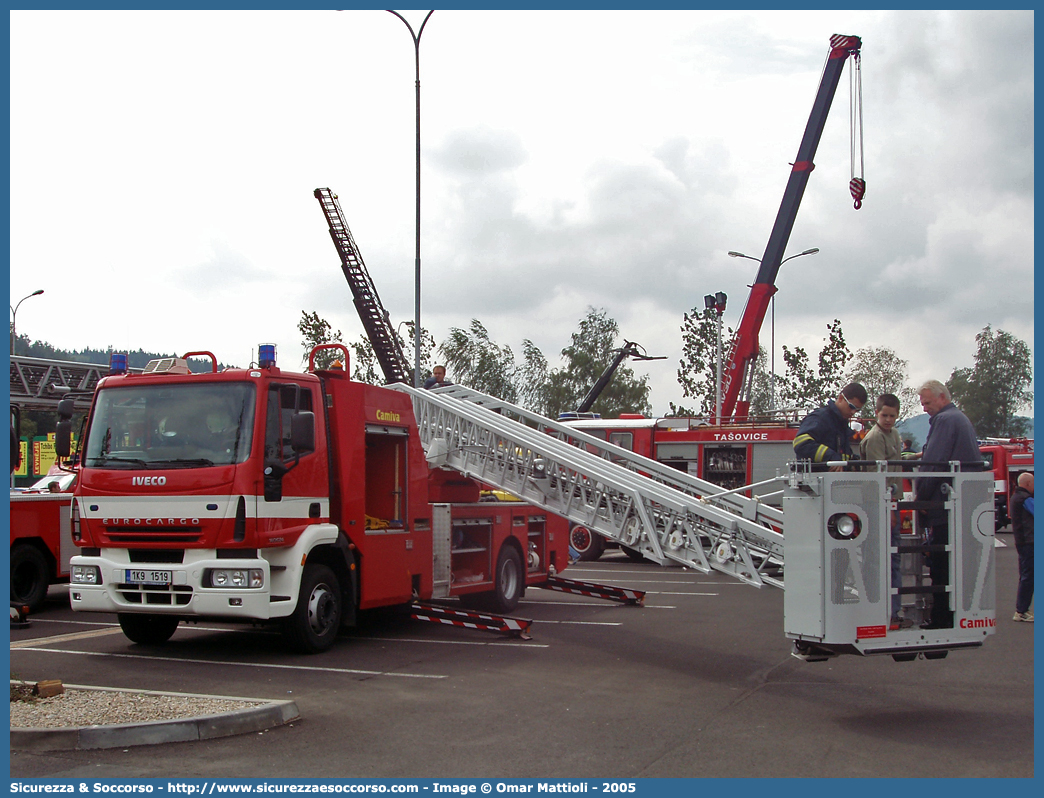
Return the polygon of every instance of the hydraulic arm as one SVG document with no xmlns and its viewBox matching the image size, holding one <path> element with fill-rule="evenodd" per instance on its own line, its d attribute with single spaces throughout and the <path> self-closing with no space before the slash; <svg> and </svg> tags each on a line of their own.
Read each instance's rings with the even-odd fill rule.
<svg viewBox="0 0 1044 798">
<path fill-rule="evenodd" d="M 843 68 L 851 56 L 858 76 L 861 40 L 858 36 L 833 35 L 830 42 L 831 47 L 810 116 L 761 262 L 761 266 L 751 290 L 723 375 L 722 418 L 744 418 L 748 414 L 753 367 L 758 351 L 758 335 L 772 297 L 776 291 L 775 280 L 789 240 L 810 173 L 814 168 L 813 161 Z M 850 187 L 858 209 L 866 186 L 861 177 L 853 177 Z"/>
</svg>

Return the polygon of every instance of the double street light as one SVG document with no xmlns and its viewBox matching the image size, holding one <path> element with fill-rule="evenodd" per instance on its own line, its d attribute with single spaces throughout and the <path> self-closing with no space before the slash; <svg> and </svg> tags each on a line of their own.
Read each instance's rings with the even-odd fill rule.
<svg viewBox="0 0 1044 798">
<path fill-rule="evenodd" d="M 771 300 L 771 339 L 770 392 L 770 410 L 775 410 L 775 346 L 774 323 L 775 291 L 774 289 Z M 780 261 L 780 265 L 792 259 L 803 256 L 817 254 L 821 250 L 818 248 L 811 248 L 787 257 Z M 738 252 L 734 251 L 730 251 L 727 253 L 730 257 L 751 259 L 757 262 L 761 263 L 761 259 Z"/>
<path fill-rule="evenodd" d="M 414 387 L 420 387 L 422 383 L 420 367 L 421 359 L 421 203 L 421 102 L 419 55 L 420 41 L 425 25 L 435 10 L 429 10 L 416 34 L 411 24 L 400 14 L 393 10 L 388 10 L 405 24 L 412 36 L 415 48 L 416 78 L 416 242 L 415 269 L 415 312 L 414 329 L 418 332 L 415 336 L 415 358 Z"/>
<path fill-rule="evenodd" d="M 17 339 L 16 328 L 16 318 L 17 310 L 24 301 L 32 297 L 44 294 L 44 289 L 39 289 L 20 299 L 18 303 L 13 306 L 9 306 L 11 310 L 12 317 L 11 326 L 11 348 L 10 353 L 15 355 L 15 344 Z"/>
</svg>

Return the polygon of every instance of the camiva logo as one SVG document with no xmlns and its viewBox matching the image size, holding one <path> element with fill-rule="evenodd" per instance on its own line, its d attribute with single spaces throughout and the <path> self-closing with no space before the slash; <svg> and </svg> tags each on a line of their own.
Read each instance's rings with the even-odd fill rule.
<svg viewBox="0 0 1044 798">
<path fill-rule="evenodd" d="M 959 628 L 966 629 L 987 628 L 996 626 L 996 620 L 992 618 L 972 619 L 968 619 L 962 618 L 959 623 Z"/>
<path fill-rule="evenodd" d="M 400 422 L 400 415 L 394 412 L 388 411 L 376 410 L 376 419 L 379 421 Z"/>
</svg>

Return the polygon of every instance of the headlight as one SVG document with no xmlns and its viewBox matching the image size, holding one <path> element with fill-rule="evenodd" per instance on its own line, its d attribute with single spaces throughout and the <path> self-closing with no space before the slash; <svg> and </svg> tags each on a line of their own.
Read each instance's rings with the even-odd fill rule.
<svg viewBox="0 0 1044 798">
<path fill-rule="evenodd" d="M 223 587 L 257 589 L 264 587 L 264 571 L 260 569 L 211 569 L 209 584 L 213 587 Z"/>
<path fill-rule="evenodd" d="M 102 583 L 100 570 L 98 566 L 92 565 L 73 565 L 71 569 L 70 581 L 74 584 L 100 585 Z"/>
<path fill-rule="evenodd" d="M 850 540 L 858 537 L 861 532 L 861 523 L 856 515 L 845 513 L 838 513 L 830 517 L 827 526 L 829 535 L 835 539 L 844 540 Z"/>
</svg>

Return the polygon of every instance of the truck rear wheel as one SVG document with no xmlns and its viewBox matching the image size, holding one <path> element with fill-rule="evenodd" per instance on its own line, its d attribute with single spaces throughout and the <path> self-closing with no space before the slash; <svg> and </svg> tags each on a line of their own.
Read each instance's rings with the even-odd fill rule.
<svg viewBox="0 0 1044 798">
<path fill-rule="evenodd" d="M 643 554 L 638 550 L 625 546 L 620 546 L 621 549 L 630 561 L 639 563 L 647 561 Z"/>
<path fill-rule="evenodd" d="M 604 539 L 584 525 L 578 524 L 572 527 L 569 534 L 569 544 L 577 553 L 580 561 L 594 561 L 600 558 L 604 550 Z"/>
<path fill-rule="evenodd" d="M 144 645 L 161 645 L 169 640 L 179 625 L 179 618 L 165 615 L 131 614 L 119 613 L 117 617 L 121 628 L 126 637 L 133 642 Z"/>
<path fill-rule="evenodd" d="M 326 565 L 305 565 L 297 606 L 285 624 L 284 632 L 290 644 L 297 650 L 304 653 L 319 653 L 330 648 L 338 635 L 343 609 L 341 588 L 334 572 Z"/>
<path fill-rule="evenodd" d="M 504 545 L 501 549 L 497 562 L 494 581 L 495 589 L 491 597 L 494 609 L 499 612 L 505 613 L 512 612 L 517 606 L 520 600 L 523 586 L 523 570 L 520 557 L 516 549 L 510 545 Z"/>
<path fill-rule="evenodd" d="M 38 611 L 44 603 L 51 578 L 51 569 L 44 555 L 34 546 L 23 543 L 15 546 L 11 553 L 11 583 L 10 596 L 13 603 L 28 605 L 32 613 Z"/>
</svg>

